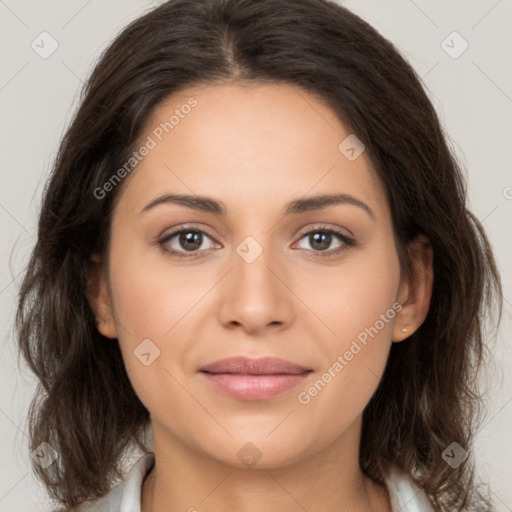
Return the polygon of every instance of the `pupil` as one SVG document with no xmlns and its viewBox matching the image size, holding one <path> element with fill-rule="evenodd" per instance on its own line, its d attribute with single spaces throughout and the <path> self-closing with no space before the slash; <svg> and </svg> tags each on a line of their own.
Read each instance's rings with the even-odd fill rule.
<svg viewBox="0 0 512 512">
<path fill-rule="evenodd" d="M 331 233 L 319 232 L 310 236 L 310 242 L 312 247 L 320 250 L 324 250 L 328 248 L 330 244 L 331 238 Z"/>
<path fill-rule="evenodd" d="M 181 233 L 180 238 L 180 243 L 182 247 L 186 250 L 191 250 L 199 249 L 201 245 L 201 233 L 195 232 L 184 232 L 186 233 Z"/>
</svg>

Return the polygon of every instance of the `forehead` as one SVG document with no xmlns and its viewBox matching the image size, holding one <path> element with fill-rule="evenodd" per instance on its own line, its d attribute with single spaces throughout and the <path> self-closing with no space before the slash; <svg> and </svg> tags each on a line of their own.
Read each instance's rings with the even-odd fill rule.
<svg viewBox="0 0 512 512">
<path fill-rule="evenodd" d="M 286 202 L 290 199 L 315 194 L 339 192 L 353 195 L 373 203 L 376 210 L 387 208 L 382 187 L 364 152 L 354 160 L 349 159 L 343 151 L 348 136 L 353 137 L 327 104 L 304 90 L 289 84 L 231 84 L 215 83 L 209 85 L 185 89 L 165 99 L 153 111 L 147 120 L 137 145 L 151 147 L 129 175 L 123 194 L 130 197 L 130 204 L 139 206 L 146 200 L 157 194 L 175 192 L 220 197 L 223 203 L 230 204 L 240 213 L 256 204 L 260 207 Z"/>
</svg>

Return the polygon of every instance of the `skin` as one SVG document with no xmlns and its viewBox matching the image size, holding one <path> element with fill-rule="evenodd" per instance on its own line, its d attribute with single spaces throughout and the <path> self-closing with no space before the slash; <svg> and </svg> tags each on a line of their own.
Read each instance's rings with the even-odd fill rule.
<svg viewBox="0 0 512 512">
<path fill-rule="evenodd" d="M 156 461 L 142 488 L 142 511 L 177 510 L 265 512 L 305 510 L 369 511 L 391 511 L 387 489 L 364 476 L 358 463 L 362 413 L 382 377 L 392 342 L 402 342 L 421 325 L 427 315 L 432 289 L 432 249 L 422 236 L 408 247 L 414 273 L 401 272 L 394 240 L 391 216 L 383 188 L 364 153 L 351 162 L 337 148 L 349 133 L 328 106 L 310 94 L 289 85 L 217 83 L 204 88 L 190 88 L 165 100 L 153 111 L 140 138 L 141 143 L 192 96 L 198 103 L 143 159 L 122 184 L 112 217 L 112 234 L 108 256 L 92 258 L 90 298 L 101 334 L 119 341 L 128 375 L 139 398 L 150 412 Z M 199 378 L 198 369 L 208 363 L 237 354 L 251 357 L 276 356 L 314 370 L 300 386 L 268 400 L 244 401 L 222 395 Z M 351 345 L 352 341 L 397 302 L 403 307 L 307 405 L 298 402 L 298 393 L 308 389 Z M 185 222 L 189 228 L 206 230 L 198 255 L 183 259 L 165 252 L 158 240 Z M 374 219 L 361 207 L 345 203 L 295 215 L 282 215 L 285 205 L 292 200 L 337 192 L 351 195 L 370 206 Z M 151 200 L 168 193 L 208 196 L 222 202 L 227 210 L 224 216 L 166 203 L 140 213 Z M 357 241 L 338 255 L 324 255 L 344 245 L 335 235 L 322 253 L 306 233 L 318 232 L 318 227 L 336 228 Z M 160 355 L 147 367 L 134 354 L 135 348 L 147 338 L 160 349 Z M 264 251 L 250 265 L 235 250 L 250 235 Z M 250 441 L 262 456 L 252 468 L 245 466 L 236 453 Z M 187 254 L 177 235 L 166 245 Z"/>
</svg>

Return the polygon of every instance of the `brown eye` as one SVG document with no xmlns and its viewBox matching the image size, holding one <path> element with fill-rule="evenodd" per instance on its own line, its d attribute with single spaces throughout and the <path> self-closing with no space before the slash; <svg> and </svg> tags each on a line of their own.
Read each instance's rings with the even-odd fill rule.
<svg viewBox="0 0 512 512">
<path fill-rule="evenodd" d="M 308 235 L 308 241 L 310 245 L 313 249 L 323 251 L 329 249 L 332 242 L 332 234 L 327 232 L 317 232 Z"/>
<path fill-rule="evenodd" d="M 201 248 L 202 242 L 202 235 L 200 232 L 192 231 L 186 232 L 184 231 L 178 234 L 178 245 L 185 249 L 187 251 L 193 251 Z"/>
<path fill-rule="evenodd" d="M 319 228 L 306 232 L 301 236 L 300 240 L 306 240 L 309 245 L 306 249 L 318 257 L 324 257 L 334 256 L 342 252 L 355 245 L 355 241 L 341 232 L 331 228 L 318 227 Z M 332 244 L 337 241 L 338 243 L 333 249 Z"/>
<path fill-rule="evenodd" d="M 208 249 L 212 247 L 205 247 L 204 243 L 207 239 L 212 240 L 212 239 L 208 234 L 201 230 L 188 228 L 189 229 L 180 228 L 165 236 L 159 243 L 164 249 L 172 254 L 185 257 L 189 256 L 194 256 L 199 252 Z"/>
</svg>

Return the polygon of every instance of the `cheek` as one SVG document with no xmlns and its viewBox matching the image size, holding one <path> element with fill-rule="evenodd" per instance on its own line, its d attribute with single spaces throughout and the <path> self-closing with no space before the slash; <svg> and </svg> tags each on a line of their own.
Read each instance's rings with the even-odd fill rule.
<svg viewBox="0 0 512 512">
<path fill-rule="evenodd" d="M 395 301 L 400 275 L 399 261 L 395 251 L 390 245 L 389 250 L 379 251 L 354 259 L 339 272 L 333 272 L 329 281 L 329 293 L 322 299 L 319 293 L 313 299 L 319 307 L 318 314 L 334 332 L 329 335 L 318 336 L 325 363 L 323 368 L 319 370 L 316 380 L 300 390 L 297 397 L 298 401 L 308 412 L 308 416 L 321 427 L 327 413 L 332 434 L 351 424 L 364 409 L 377 388 L 385 368 L 391 344 L 393 326 L 401 306 Z"/>
<path fill-rule="evenodd" d="M 170 263 L 158 248 L 138 239 L 126 232 L 122 232 L 112 242 L 110 278 L 117 320 L 133 340 L 155 337 L 155 339 L 164 340 L 172 336 L 174 330 L 190 322 L 194 308 L 208 289 L 207 280 L 198 280 L 192 269 Z"/>
<path fill-rule="evenodd" d="M 224 430 L 204 412 L 202 407 L 189 392 L 190 351 L 194 340 L 201 339 L 200 333 L 205 314 L 202 299 L 211 287 L 211 280 L 199 280 L 188 271 L 160 264 L 148 265 L 147 258 L 134 251 L 116 259 L 116 253 L 112 252 L 112 263 L 117 262 L 117 266 L 111 266 L 111 284 L 115 302 L 115 309 L 118 320 L 118 337 L 125 367 L 135 393 L 149 412 L 154 423 L 164 426 L 185 445 L 196 444 L 196 449 L 200 450 L 200 442 L 196 440 L 202 437 L 202 432 L 197 432 L 190 426 L 207 424 L 211 437 L 221 439 L 225 434 Z"/>
<path fill-rule="evenodd" d="M 157 252 L 153 247 L 150 251 L 131 242 L 126 235 L 112 240 L 112 248 L 110 256 L 110 282 L 119 342 L 124 362 L 134 388 L 144 404 L 153 397 L 157 397 L 172 385 L 172 379 L 165 369 L 174 375 L 183 365 L 190 347 L 190 339 L 194 339 L 193 331 L 195 325 L 201 325 L 197 317 L 201 309 L 199 302 L 208 290 L 209 282 L 202 282 L 182 269 L 168 265 L 160 255 L 157 262 L 152 255 Z"/>
<path fill-rule="evenodd" d="M 162 273 L 153 268 L 138 267 L 134 260 L 127 258 L 111 274 L 112 289 L 115 299 L 115 309 L 118 322 L 118 337 L 124 364 L 133 388 L 140 400 L 150 412 L 152 417 L 157 419 L 179 431 L 187 432 L 187 422 L 196 421 L 200 412 L 191 407 L 192 401 L 180 383 L 184 382 L 183 373 L 190 347 L 190 339 L 194 339 L 193 330 L 194 319 L 200 308 L 196 308 L 199 296 L 204 295 L 207 290 L 199 290 L 192 287 L 182 287 L 180 277 L 167 274 L 166 279 L 162 279 Z M 181 411 L 179 419 L 173 414 L 177 410 Z"/>
<path fill-rule="evenodd" d="M 314 322 L 310 326 L 317 331 L 315 337 L 322 346 L 323 352 L 331 358 L 350 346 L 350 342 L 360 334 L 363 339 L 368 328 L 375 334 L 374 328 L 376 324 L 379 338 L 390 338 L 393 324 L 399 307 L 395 302 L 400 278 L 400 269 L 397 255 L 393 244 L 383 240 L 382 244 L 374 250 L 365 249 L 351 255 L 337 267 L 324 268 L 305 278 L 297 279 L 296 284 L 299 296 L 306 298 L 305 303 L 315 315 L 309 315 Z"/>
</svg>

